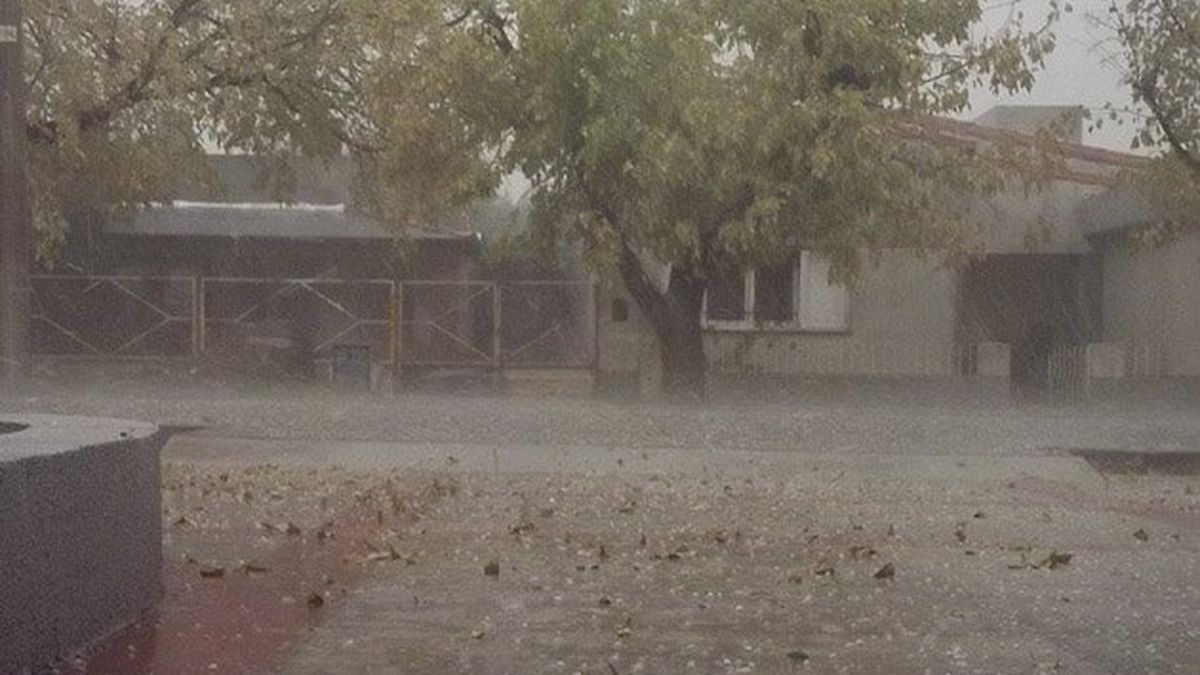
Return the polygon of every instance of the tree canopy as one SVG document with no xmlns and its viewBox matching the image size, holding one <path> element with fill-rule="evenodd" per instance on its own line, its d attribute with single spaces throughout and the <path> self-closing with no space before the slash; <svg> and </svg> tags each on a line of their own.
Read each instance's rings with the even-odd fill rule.
<svg viewBox="0 0 1200 675">
<path fill-rule="evenodd" d="M 428 176 L 426 146 L 437 136 L 437 151 L 465 149 L 472 169 L 455 175 L 522 173 L 534 184 L 534 223 L 546 236 L 577 235 L 594 267 L 617 271 L 660 337 L 669 387 L 698 390 L 703 384 L 699 317 L 706 285 L 720 272 L 777 261 L 802 247 L 829 256 L 840 278 L 854 277 L 862 251 L 892 246 L 955 250 L 970 239 L 962 195 L 995 188 L 998 166 L 977 149 L 926 141 L 925 119 L 965 109 L 970 87 L 982 84 L 1000 92 L 1027 89 L 1053 42 L 1048 23 L 1028 30 L 1016 22 L 988 35 L 978 25 L 984 7 L 976 1 L 870 0 L 597 0 L 569 3 L 544 0 L 475 3 L 438 26 L 411 50 L 382 53 L 381 72 L 410 74 L 382 79 L 370 98 L 392 109 L 384 143 L 387 171 L 396 176 Z M 669 284 L 657 284 L 648 269 L 650 260 L 670 266 Z"/>
<path fill-rule="evenodd" d="M 388 220 L 426 219 L 450 206 L 494 193 L 505 176 L 520 172 L 531 181 L 534 234 L 549 239 L 576 237 L 594 268 L 617 271 L 660 337 L 669 387 L 703 389 L 700 312 L 706 287 L 718 273 L 779 260 L 803 247 L 831 258 L 838 277 L 853 278 L 862 251 L 897 245 L 957 251 L 971 238 L 963 194 L 996 188 L 998 163 L 984 150 L 930 141 L 925 119 L 964 110 L 972 85 L 1003 91 L 1027 90 L 1054 41 L 1049 28 L 1060 11 L 1053 1 L 1048 23 L 1028 28 L 1017 19 L 988 33 L 979 24 L 986 6 L 978 0 L 396 0 L 83 0 L 28 0 L 26 9 L 35 202 L 45 224 L 72 209 L 134 204 L 163 197 L 180 172 L 200 172 L 207 147 L 260 153 L 297 152 L 319 156 L 354 151 L 368 180 L 363 203 Z M 669 283 L 658 283 L 652 270 L 667 266 Z"/>
<path fill-rule="evenodd" d="M 1135 146 L 1165 148 L 1164 155 L 1140 174 L 1138 183 L 1165 217 L 1164 226 L 1139 232 L 1156 242 L 1171 236 L 1182 226 L 1197 227 L 1196 213 L 1200 212 L 1200 4 L 1192 0 L 1129 0 L 1111 3 L 1110 14 L 1123 54 L 1127 80 L 1136 102 L 1150 112 L 1134 141 Z"/>
</svg>

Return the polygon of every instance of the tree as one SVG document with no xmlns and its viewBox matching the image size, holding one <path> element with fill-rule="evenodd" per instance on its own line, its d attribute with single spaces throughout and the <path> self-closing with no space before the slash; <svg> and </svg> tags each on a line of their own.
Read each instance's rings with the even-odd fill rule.
<svg viewBox="0 0 1200 675">
<path fill-rule="evenodd" d="M 366 58 L 351 32 L 350 14 L 341 0 L 145 0 L 139 3 L 116 0 L 25 0 L 26 69 L 29 97 L 27 135 L 35 217 L 43 245 L 52 244 L 68 219 L 81 213 L 106 212 L 168 198 L 180 179 L 209 179 L 204 154 L 215 148 L 264 154 L 299 153 L 322 157 L 338 154 L 347 146 L 370 140 L 364 129 L 359 85 Z"/>
<path fill-rule="evenodd" d="M 1132 90 L 1135 102 L 1150 112 L 1134 141 L 1135 146 L 1162 147 L 1167 151 L 1137 176 L 1137 183 L 1151 203 L 1155 204 L 1164 218 L 1158 225 L 1138 233 L 1155 243 L 1167 239 L 1184 226 L 1197 226 L 1195 213 L 1200 212 L 1200 4 L 1193 0 L 1130 0 L 1110 5 L 1111 22 L 1123 53 L 1126 81 Z"/>
<path fill-rule="evenodd" d="M 706 384 L 701 317 L 706 288 L 721 273 L 780 260 L 802 248 L 830 257 L 836 277 L 851 281 L 860 268 L 860 252 L 895 246 L 960 250 L 971 236 L 963 195 L 996 188 L 998 166 L 987 151 L 930 141 L 924 120 L 965 109 L 971 85 L 1007 91 L 1027 89 L 1053 42 L 1048 23 L 1027 31 L 1015 20 L 991 35 L 978 36 L 983 3 L 972 0 L 789 0 L 478 0 L 439 7 L 427 17 L 421 41 L 381 51 L 369 96 L 375 120 L 390 120 L 382 133 L 381 172 L 412 184 L 430 177 L 429 156 L 441 167 L 455 156 L 458 169 L 441 177 L 466 178 L 467 193 L 484 188 L 508 172 L 522 172 L 533 183 L 534 225 L 545 237 L 577 236 L 594 268 L 617 273 L 658 336 L 667 392 L 702 395 Z M 397 1 L 382 4 L 374 44 L 383 44 L 389 11 L 412 15 Z M 667 266 L 665 285 L 652 271 Z"/>
</svg>

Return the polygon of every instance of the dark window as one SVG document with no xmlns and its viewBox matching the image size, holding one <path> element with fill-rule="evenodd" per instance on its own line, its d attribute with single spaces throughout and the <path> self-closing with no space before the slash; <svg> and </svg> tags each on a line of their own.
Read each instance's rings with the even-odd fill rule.
<svg viewBox="0 0 1200 675">
<path fill-rule="evenodd" d="M 746 317 L 745 286 L 745 275 L 738 270 L 720 274 L 710 282 L 707 293 L 707 319 L 715 321 L 743 321 Z"/>
<path fill-rule="evenodd" d="M 612 299 L 611 312 L 611 321 L 615 323 L 620 323 L 627 322 L 629 317 L 629 309 L 628 304 L 625 298 L 617 297 Z"/>
<path fill-rule="evenodd" d="M 795 280 L 796 266 L 793 260 L 771 267 L 758 268 L 755 273 L 755 307 L 754 316 L 757 321 L 770 322 L 789 322 L 795 320 Z"/>
</svg>

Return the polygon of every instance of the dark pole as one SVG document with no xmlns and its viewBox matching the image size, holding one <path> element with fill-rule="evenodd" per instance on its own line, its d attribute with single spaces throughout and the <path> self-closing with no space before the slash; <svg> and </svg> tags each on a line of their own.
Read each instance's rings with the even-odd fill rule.
<svg viewBox="0 0 1200 675">
<path fill-rule="evenodd" d="M 0 387 L 11 387 L 30 364 L 30 287 L 29 272 L 32 259 L 32 228 L 26 189 L 25 104 L 25 88 L 22 60 L 21 11 L 20 0 L 0 0 Z"/>
</svg>

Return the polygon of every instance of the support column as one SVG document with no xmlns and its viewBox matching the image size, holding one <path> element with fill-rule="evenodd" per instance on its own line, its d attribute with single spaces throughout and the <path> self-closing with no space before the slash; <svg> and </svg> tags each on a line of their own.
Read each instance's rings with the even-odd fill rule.
<svg viewBox="0 0 1200 675">
<path fill-rule="evenodd" d="M 32 227 L 27 194 L 25 120 L 25 89 L 23 72 L 20 0 L 0 0 L 0 387 L 12 386 L 20 375 L 28 370 L 31 359 L 30 336 L 30 266 L 32 262 Z"/>
</svg>

